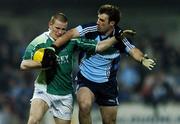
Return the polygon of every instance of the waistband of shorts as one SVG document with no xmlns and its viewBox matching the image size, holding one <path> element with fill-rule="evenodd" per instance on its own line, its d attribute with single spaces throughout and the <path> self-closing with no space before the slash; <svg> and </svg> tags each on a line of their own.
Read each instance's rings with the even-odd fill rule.
<svg viewBox="0 0 180 124">
<path fill-rule="evenodd" d="M 46 84 L 42 84 L 35 82 L 34 86 L 37 88 L 44 89 L 46 90 L 47 89 L 47 85 Z"/>
</svg>

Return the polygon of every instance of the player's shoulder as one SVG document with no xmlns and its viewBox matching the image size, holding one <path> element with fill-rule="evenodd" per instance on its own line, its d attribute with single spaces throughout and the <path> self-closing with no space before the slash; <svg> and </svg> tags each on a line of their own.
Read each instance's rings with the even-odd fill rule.
<svg viewBox="0 0 180 124">
<path fill-rule="evenodd" d="M 81 24 L 81 25 L 83 28 L 90 27 L 96 27 L 98 25 L 94 22 L 90 22 L 90 23 Z"/>
<path fill-rule="evenodd" d="M 114 30 L 115 28 L 115 34 L 117 34 L 122 31 L 124 30 L 118 26 L 115 26 Z"/>
<path fill-rule="evenodd" d="M 48 35 L 49 35 L 48 32 L 45 32 L 35 37 L 32 41 L 33 42 L 41 42 L 45 41 L 49 38 Z"/>
<path fill-rule="evenodd" d="M 46 44 L 46 43 L 49 38 L 47 34 L 47 32 L 45 32 L 41 34 L 36 37 L 31 41 L 27 47 L 28 48 L 33 48 L 33 49 L 40 45 L 45 44 Z M 42 47 L 43 47 L 43 46 L 42 45 Z"/>
</svg>

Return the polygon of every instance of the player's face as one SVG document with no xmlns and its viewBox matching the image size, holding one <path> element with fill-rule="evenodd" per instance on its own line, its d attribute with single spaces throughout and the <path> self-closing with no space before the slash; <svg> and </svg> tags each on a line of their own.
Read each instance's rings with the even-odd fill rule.
<svg viewBox="0 0 180 124">
<path fill-rule="evenodd" d="M 105 34 L 112 30 L 113 27 L 112 26 L 110 22 L 109 21 L 109 16 L 106 14 L 99 14 L 98 17 L 97 23 L 98 31 Z"/>
<path fill-rule="evenodd" d="M 66 22 L 62 22 L 58 20 L 54 20 L 56 21 L 52 24 L 52 23 L 49 24 L 50 34 L 54 39 L 56 39 L 64 34 L 66 31 L 68 23 Z"/>
</svg>

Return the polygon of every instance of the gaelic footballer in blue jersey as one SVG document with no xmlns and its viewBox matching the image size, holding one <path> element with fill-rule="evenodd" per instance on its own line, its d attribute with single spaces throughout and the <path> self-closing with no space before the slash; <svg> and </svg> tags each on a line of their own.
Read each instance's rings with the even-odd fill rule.
<svg viewBox="0 0 180 124">
<path fill-rule="evenodd" d="M 77 97 L 79 108 L 79 120 L 80 124 L 90 124 L 92 123 L 90 114 L 93 103 L 95 102 L 99 105 L 102 118 L 102 123 L 107 124 L 116 124 L 117 106 L 119 104 L 118 99 L 118 94 L 116 76 L 117 71 L 119 66 L 118 65 L 121 59 L 121 54 L 126 53 L 130 55 L 134 60 L 141 62 L 143 66 L 144 66 L 150 70 L 154 67 L 155 63 L 152 59 L 146 58 L 142 52 L 130 42 L 126 36 L 119 37 L 119 34 L 124 31 L 119 28 L 118 24 L 121 18 L 121 12 L 117 6 L 106 4 L 108 5 L 103 5 L 99 8 L 98 13 L 97 21 L 94 23 L 85 24 L 77 26 L 77 27 L 70 30 L 64 35 L 60 38 L 56 40 L 55 45 L 57 47 L 59 47 L 65 43 L 70 39 L 76 37 L 83 37 L 96 40 L 99 44 L 105 39 L 110 39 L 115 37 L 116 40 L 118 40 L 118 43 L 114 45 L 106 51 L 101 53 L 96 53 L 94 56 L 86 55 L 80 64 L 80 70 L 78 74 Z"/>
</svg>

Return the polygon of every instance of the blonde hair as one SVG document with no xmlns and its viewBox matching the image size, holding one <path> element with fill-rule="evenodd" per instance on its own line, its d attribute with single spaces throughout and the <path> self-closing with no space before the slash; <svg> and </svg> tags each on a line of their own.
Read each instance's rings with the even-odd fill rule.
<svg viewBox="0 0 180 124">
<path fill-rule="evenodd" d="M 58 20 L 62 22 L 67 22 L 68 20 L 65 14 L 61 13 L 56 13 L 56 14 L 52 16 L 49 22 L 52 24 L 54 24 L 55 20 Z"/>
</svg>

